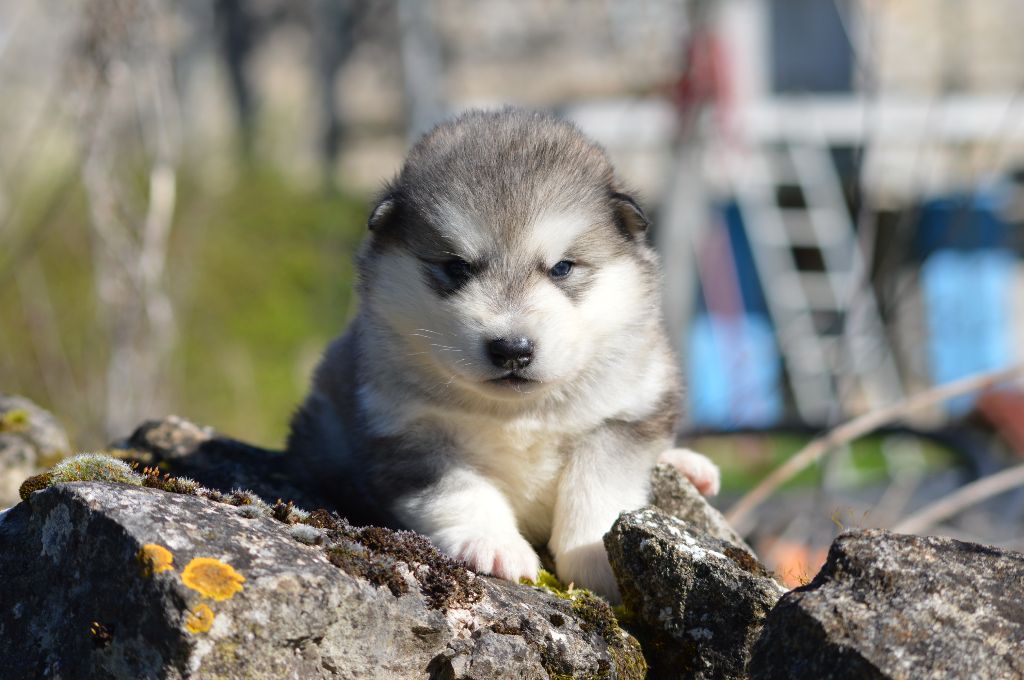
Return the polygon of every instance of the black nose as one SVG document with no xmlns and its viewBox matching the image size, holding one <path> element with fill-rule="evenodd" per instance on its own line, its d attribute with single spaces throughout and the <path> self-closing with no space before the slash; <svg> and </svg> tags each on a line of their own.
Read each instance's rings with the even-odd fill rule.
<svg viewBox="0 0 1024 680">
<path fill-rule="evenodd" d="M 487 343 L 487 350 L 493 364 L 498 367 L 510 370 L 518 370 L 526 367 L 532 359 L 534 350 L 534 342 L 526 337 L 519 337 L 494 339 Z"/>
</svg>

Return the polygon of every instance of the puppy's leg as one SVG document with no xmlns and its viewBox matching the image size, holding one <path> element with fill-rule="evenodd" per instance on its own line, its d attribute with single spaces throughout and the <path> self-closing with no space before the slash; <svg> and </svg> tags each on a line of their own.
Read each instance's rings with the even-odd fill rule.
<svg viewBox="0 0 1024 680">
<path fill-rule="evenodd" d="M 446 472 L 436 484 L 403 499 L 396 504 L 396 513 L 405 525 L 429 537 L 439 549 L 455 559 L 465 562 L 471 569 L 516 582 L 523 577 L 536 580 L 540 566 L 537 554 L 519 532 L 513 510 L 504 495 L 486 478 L 469 469 L 456 468 Z"/>
<path fill-rule="evenodd" d="M 674 448 L 664 451 L 659 457 L 658 462 L 670 464 L 690 480 L 701 494 L 707 496 L 715 496 L 720 490 L 720 472 L 718 467 L 706 456 L 688 449 Z"/>
<path fill-rule="evenodd" d="M 571 454 L 559 483 L 552 532 L 549 547 L 555 559 L 558 577 L 567 584 L 572 583 L 593 590 L 613 602 L 621 599 L 602 539 L 621 512 L 637 509 L 648 503 L 650 470 L 661 447 L 648 445 L 640 446 L 608 431 L 599 431 L 582 442 Z"/>
</svg>

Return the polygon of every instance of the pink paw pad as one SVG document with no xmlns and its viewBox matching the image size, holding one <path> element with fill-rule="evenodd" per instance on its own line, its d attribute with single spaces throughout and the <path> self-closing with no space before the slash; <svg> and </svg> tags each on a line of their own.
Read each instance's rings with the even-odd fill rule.
<svg viewBox="0 0 1024 680">
<path fill-rule="evenodd" d="M 720 472 L 718 466 L 705 456 L 687 449 L 669 449 L 660 455 L 659 462 L 672 465 L 692 483 L 702 495 L 709 496 L 717 495 L 720 488 Z"/>
</svg>

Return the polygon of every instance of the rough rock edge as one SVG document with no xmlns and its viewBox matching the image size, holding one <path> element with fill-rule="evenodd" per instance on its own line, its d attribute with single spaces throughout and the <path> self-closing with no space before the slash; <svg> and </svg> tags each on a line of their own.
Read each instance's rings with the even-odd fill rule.
<svg viewBox="0 0 1024 680">
<path fill-rule="evenodd" d="M 749 666 L 751 679 L 789 678 L 796 672 L 834 678 L 899 678 L 911 676 L 925 678 L 1022 677 L 1024 667 L 1019 651 L 1024 636 L 1024 614 L 1017 599 L 1024 584 L 1024 553 L 942 537 L 899 534 L 880 529 L 846 531 L 834 539 L 825 564 L 811 583 L 788 592 L 770 613 L 754 647 Z M 934 609 L 933 598 L 941 592 L 941 610 Z M 865 623 L 872 629 L 869 636 L 862 634 Z M 998 646 L 1014 651 L 999 653 Z M 928 664 L 928 658 L 942 667 Z"/>
<path fill-rule="evenodd" d="M 431 609 L 470 609 L 484 597 L 485 590 L 493 595 L 495 582 L 512 589 L 517 586 L 475 574 L 435 548 L 427 538 L 413 532 L 376 527 L 354 527 L 336 513 L 321 509 L 309 513 L 280 499 L 271 507 L 252 491 L 237 489 L 227 494 L 203 486 L 191 479 L 176 477 L 147 466 L 141 474 L 124 462 L 103 454 L 83 454 L 61 462 L 51 471 L 29 478 L 21 486 L 22 499 L 26 499 L 33 493 L 62 483 L 96 481 L 146 487 L 170 493 L 182 494 L 236 507 L 243 516 L 268 516 L 290 527 L 288 534 L 298 542 L 321 546 L 330 562 L 350 575 L 386 588 L 397 597 L 409 592 L 409 574 L 413 577 Z M 620 627 L 611 608 L 604 600 L 584 589 L 561 593 L 549 580 L 531 588 L 569 602 L 582 630 L 601 639 L 611 662 L 601 666 L 594 678 L 642 679 L 646 674 L 647 666 L 638 642 Z M 538 655 L 550 678 L 568 678 L 553 650 L 521 628 L 505 625 L 494 631 L 506 635 L 520 635 Z M 433 670 L 444 676 L 444 669 L 467 650 L 449 647 L 449 652 L 439 655 Z M 320 540 L 310 540 L 315 531 Z"/>
<path fill-rule="evenodd" d="M 785 590 L 765 567 L 745 549 L 705 533 L 694 526 L 655 507 L 649 507 L 621 515 L 604 540 L 624 598 L 619 619 L 641 642 L 651 664 L 651 678 L 674 677 L 685 671 L 686 677 L 743 678 L 747 660 L 763 621 Z M 646 545 L 658 557 L 645 559 L 639 566 L 636 562 Z M 719 641 L 736 635 L 742 639 L 723 648 Z M 707 638 L 693 635 L 706 630 Z M 715 626 L 716 616 L 724 617 Z"/>
<path fill-rule="evenodd" d="M 686 522 L 701 532 L 744 549 L 752 556 L 756 557 L 755 553 L 728 522 L 722 513 L 713 507 L 687 478 L 674 467 L 662 462 L 653 469 L 651 477 L 651 504 L 666 513 Z"/>
</svg>

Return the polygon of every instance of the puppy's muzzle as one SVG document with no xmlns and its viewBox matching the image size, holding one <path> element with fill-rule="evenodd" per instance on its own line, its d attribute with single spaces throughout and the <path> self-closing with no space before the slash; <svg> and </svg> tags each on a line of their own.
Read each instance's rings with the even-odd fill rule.
<svg viewBox="0 0 1024 680">
<path fill-rule="evenodd" d="M 535 346 L 532 340 L 522 336 L 517 337 L 493 339 L 487 343 L 487 351 L 493 366 L 513 371 L 523 369 L 532 361 Z"/>
</svg>

